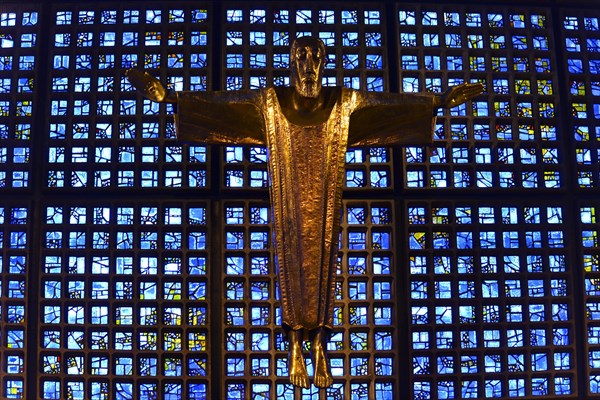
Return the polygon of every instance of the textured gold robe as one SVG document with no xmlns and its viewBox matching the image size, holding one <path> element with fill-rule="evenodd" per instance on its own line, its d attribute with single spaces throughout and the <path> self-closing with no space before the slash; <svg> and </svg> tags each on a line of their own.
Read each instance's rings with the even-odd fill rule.
<svg viewBox="0 0 600 400">
<path fill-rule="evenodd" d="M 291 123 L 284 113 L 280 96 L 291 96 L 293 88 L 270 88 L 255 91 L 178 93 L 176 124 L 178 138 L 185 141 L 209 143 L 267 145 L 269 155 L 270 193 L 274 219 L 274 233 L 284 328 L 309 331 L 322 327 L 332 328 L 335 278 L 335 269 L 337 264 L 341 201 L 344 178 L 345 153 L 348 145 L 386 145 L 393 144 L 410 145 L 427 144 L 432 140 L 434 117 L 433 94 L 391 94 L 363 92 L 343 88 L 322 88 L 325 92 L 335 100 L 329 116 L 325 121 L 311 125 Z"/>
</svg>

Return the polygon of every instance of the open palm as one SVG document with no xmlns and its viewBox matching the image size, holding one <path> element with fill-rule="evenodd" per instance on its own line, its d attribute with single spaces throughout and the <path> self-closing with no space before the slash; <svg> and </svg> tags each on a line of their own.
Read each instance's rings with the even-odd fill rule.
<svg viewBox="0 0 600 400">
<path fill-rule="evenodd" d="M 164 102 L 168 95 L 166 88 L 155 78 L 146 72 L 144 72 L 133 68 L 126 71 L 126 76 L 132 85 L 147 98 L 155 102 Z"/>
<path fill-rule="evenodd" d="M 465 83 L 450 88 L 443 94 L 442 99 L 442 106 L 450 108 L 457 106 L 465 102 L 470 100 L 479 95 L 483 92 L 484 88 L 483 84 L 477 83 L 472 84 L 470 83 Z"/>
</svg>

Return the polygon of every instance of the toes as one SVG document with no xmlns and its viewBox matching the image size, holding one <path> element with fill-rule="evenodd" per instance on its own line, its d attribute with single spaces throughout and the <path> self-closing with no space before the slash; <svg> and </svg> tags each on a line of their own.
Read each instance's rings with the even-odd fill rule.
<svg viewBox="0 0 600 400">
<path fill-rule="evenodd" d="M 330 386 L 333 382 L 333 381 L 332 377 L 328 376 L 318 376 L 320 377 L 315 377 L 315 379 L 314 383 L 316 387 L 321 388 L 326 388 Z"/>
<path fill-rule="evenodd" d="M 309 383 L 308 376 L 291 376 L 290 379 L 291 383 L 295 386 L 301 387 L 304 388 L 309 388 Z"/>
</svg>

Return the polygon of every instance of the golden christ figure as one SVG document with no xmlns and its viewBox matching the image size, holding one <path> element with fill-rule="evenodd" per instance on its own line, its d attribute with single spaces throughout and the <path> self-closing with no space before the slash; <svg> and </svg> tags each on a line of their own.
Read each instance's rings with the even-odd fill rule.
<svg viewBox="0 0 600 400">
<path fill-rule="evenodd" d="M 284 331 L 289 342 L 289 374 L 292 385 L 306 388 L 310 386 L 302 349 L 304 340 L 310 341 L 314 371 L 313 384 L 324 389 L 333 383 L 326 352 L 326 345 L 332 328 L 336 263 L 338 259 L 338 246 L 346 151 L 349 146 L 422 145 L 432 142 L 436 110 L 441 107 L 456 107 L 483 92 L 482 84 L 464 84 L 452 87 L 443 94 L 400 94 L 368 92 L 338 87 L 322 87 L 322 77 L 326 59 L 325 46 L 319 38 L 300 37 L 292 44 L 290 56 L 292 86 L 250 90 L 207 92 L 170 92 L 152 76 L 134 69 L 127 71 L 127 79 L 147 98 L 156 102 L 176 103 L 176 129 L 178 140 L 211 144 L 263 145 L 267 147 L 271 205 L 274 222 L 274 237 Z"/>
</svg>

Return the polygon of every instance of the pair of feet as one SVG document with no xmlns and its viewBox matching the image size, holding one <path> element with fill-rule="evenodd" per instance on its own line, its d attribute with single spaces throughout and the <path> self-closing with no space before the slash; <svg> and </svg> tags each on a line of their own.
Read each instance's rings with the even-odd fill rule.
<svg viewBox="0 0 600 400">
<path fill-rule="evenodd" d="M 289 336 L 290 349 L 289 352 L 289 373 L 291 383 L 295 386 L 306 388 L 310 387 L 309 378 L 306 369 L 304 358 L 302 352 L 302 332 L 298 331 L 290 331 Z M 311 350 L 314 369 L 314 385 L 319 388 L 325 388 L 330 386 L 333 382 L 329 367 L 325 349 L 325 345 L 321 330 L 315 336 L 312 342 Z"/>
</svg>

